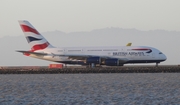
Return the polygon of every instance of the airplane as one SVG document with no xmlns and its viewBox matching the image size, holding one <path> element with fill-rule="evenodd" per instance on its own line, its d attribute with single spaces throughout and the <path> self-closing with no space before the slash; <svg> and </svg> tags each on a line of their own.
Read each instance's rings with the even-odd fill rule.
<svg viewBox="0 0 180 105">
<path fill-rule="evenodd" d="M 125 46 L 131 46 L 132 44 L 133 43 L 129 43 Z"/>
<path fill-rule="evenodd" d="M 156 63 L 156 67 L 161 62 L 165 61 L 167 59 L 165 54 L 162 53 L 162 52 L 155 48 L 146 46 L 119 46 L 89 47 L 55 47 L 48 42 L 28 21 L 24 20 L 19 20 L 19 23 L 22 30 L 31 48 L 31 50 L 27 51 L 22 51 L 20 50 L 16 51 L 22 53 L 27 56 L 44 60 L 46 60 L 60 63 L 69 64 L 87 65 L 94 66 L 98 65 L 115 66 L 122 66 L 125 64 L 129 64 L 134 63 L 132 64 L 139 63 Z"/>
</svg>

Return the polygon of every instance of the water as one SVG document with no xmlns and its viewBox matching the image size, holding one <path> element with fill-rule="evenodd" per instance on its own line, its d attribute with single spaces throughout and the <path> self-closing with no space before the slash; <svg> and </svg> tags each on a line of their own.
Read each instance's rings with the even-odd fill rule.
<svg viewBox="0 0 180 105">
<path fill-rule="evenodd" d="M 172 105 L 180 105 L 180 74 L 176 73 L 133 73 L 125 74 L 117 73 L 111 74 L 18 74 L 0 75 L 0 105 L 145 105 L 143 104 L 151 105 L 158 104 L 167 105 L 171 104 Z"/>
</svg>

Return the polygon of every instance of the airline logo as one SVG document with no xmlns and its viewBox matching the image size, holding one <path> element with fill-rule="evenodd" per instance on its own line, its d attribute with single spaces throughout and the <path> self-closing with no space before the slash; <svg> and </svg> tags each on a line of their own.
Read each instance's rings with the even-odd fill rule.
<svg viewBox="0 0 180 105">
<path fill-rule="evenodd" d="M 115 56 L 129 56 L 127 55 L 136 56 L 145 56 L 144 52 L 113 52 L 112 55 Z"/>
<path fill-rule="evenodd" d="M 150 49 L 142 48 L 140 49 L 133 49 L 131 50 L 142 51 L 148 51 L 145 53 L 151 53 L 153 51 Z"/>
<path fill-rule="evenodd" d="M 136 56 L 145 56 L 144 52 L 144 51 L 148 51 L 146 52 L 145 53 L 150 53 L 153 51 L 150 49 L 142 48 L 138 48 L 136 49 L 132 49 L 130 50 L 135 50 L 135 52 L 113 52 L 112 55 L 115 56 L 126 56 L 130 55 L 133 56 L 131 55 Z"/>
<path fill-rule="evenodd" d="M 48 41 L 33 27 L 28 21 L 19 21 L 21 27 L 25 35 L 27 40 L 31 47 L 31 51 L 33 52 L 37 50 L 41 50 L 46 48 L 50 45 Z"/>
</svg>

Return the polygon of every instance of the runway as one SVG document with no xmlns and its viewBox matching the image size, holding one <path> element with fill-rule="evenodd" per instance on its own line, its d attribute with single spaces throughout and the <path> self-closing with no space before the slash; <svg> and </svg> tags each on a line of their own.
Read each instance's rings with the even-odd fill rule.
<svg viewBox="0 0 180 105">
<path fill-rule="evenodd" d="M 70 67 L 59 69 L 49 69 L 48 67 L 44 66 L 25 66 L 17 67 L 19 66 L 14 67 L 10 67 L 2 68 L 1 67 L 0 74 L 52 74 L 69 73 L 179 73 L 180 71 L 180 66 L 176 65 L 165 65 L 161 66 L 157 66 L 159 67 L 151 66 L 133 66 L 109 67 L 99 67 L 93 68 L 75 67 L 76 66 Z"/>
</svg>

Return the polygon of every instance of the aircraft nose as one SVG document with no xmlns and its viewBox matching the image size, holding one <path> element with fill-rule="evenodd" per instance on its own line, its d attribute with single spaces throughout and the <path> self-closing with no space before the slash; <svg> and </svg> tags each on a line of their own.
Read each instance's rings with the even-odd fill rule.
<svg viewBox="0 0 180 105">
<path fill-rule="evenodd" d="M 163 54 L 163 57 L 162 57 L 164 61 L 168 58 L 165 56 L 167 55 Z"/>
</svg>

